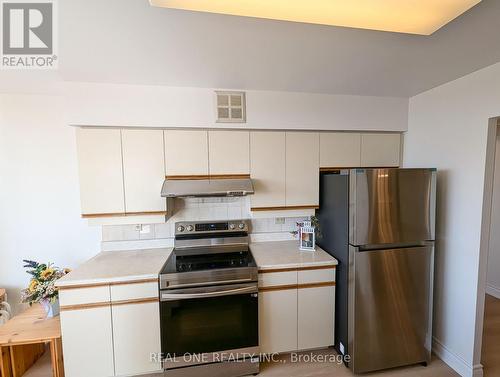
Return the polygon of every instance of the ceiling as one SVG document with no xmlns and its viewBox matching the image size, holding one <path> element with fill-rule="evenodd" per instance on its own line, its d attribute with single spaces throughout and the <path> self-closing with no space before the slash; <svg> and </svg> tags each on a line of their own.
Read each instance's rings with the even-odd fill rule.
<svg viewBox="0 0 500 377">
<path fill-rule="evenodd" d="M 159 85 L 294 91 L 341 94 L 409 97 L 482 68 L 500 61 L 500 0 L 484 0 L 430 36 L 424 36 L 225 15 L 151 7 L 147 0 L 72 0 L 59 2 L 59 72 L 64 80 Z"/>
<path fill-rule="evenodd" d="M 301 1 L 279 0 L 150 0 L 151 4 L 155 6 L 179 9 L 280 20 L 337 26 L 352 27 L 365 29 L 429 35 L 481 1 L 481 0 L 341 0 L 313 0 Z"/>
</svg>

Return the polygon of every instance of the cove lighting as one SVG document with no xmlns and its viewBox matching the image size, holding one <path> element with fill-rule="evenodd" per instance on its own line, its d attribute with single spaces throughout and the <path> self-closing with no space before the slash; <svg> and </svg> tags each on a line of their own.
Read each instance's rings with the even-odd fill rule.
<svg viewBox="0 0 500 377">
<path fill-rule="evenodd" d="M 460 15 L 482 0 L 301 0 L 155 0 L 150 0 L 151 5 L 161 7 L 243 16 L 309 23 L 396 32 L 429 35 Z"/>
</svg>

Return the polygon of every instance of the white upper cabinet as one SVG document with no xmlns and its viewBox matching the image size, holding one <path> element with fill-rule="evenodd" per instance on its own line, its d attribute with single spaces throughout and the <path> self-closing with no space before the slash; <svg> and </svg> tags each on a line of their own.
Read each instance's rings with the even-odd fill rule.
<svg viewBox="0 0 500 377">
<path fill-rule="evenodd" d="M 122 142 L 125 197 L 125 209 L 127 213 L 147 212 L 166 211 L 166 200 L 160 196 L 161 189 L 165 174 L 163 139 L 163 130 L 137 130 L 122 130 Z"/>
<path fill-rule="evenodd" d="M 250 147 L 249 142 L 250 137 L 248 131 L 221 131 L 216 130 L 208 132 L 209 144 L 209 175 L 249 174 L 250 157 L 249 152 Z"/>
<path fill-rule="evenodd" d="M 400 165 L 401 136 L 398 132 L 397 134 L 372 133 L 361 134 L 361 167 L 396 167 Z"/>
<path fill-rule="evenodd" d="M 181 175 L 208 175 L 208 136 L 206 130 L 164 130 L 165 140 L 165 154 L 166 176 Z"/>
<path fill-rule="evenodd" d="M 286 207 L 303 206 L 315 206 L 319 204 L 319 133 L 311 132 L 286 132 Z"/>
<path fill-rule="evenodd" d="M 250 132 L 250 173 L 254 186 L 255 194 L 250 196 L 251 204 L 251 208 L 264 207 L 285 207 L 285 177 L 286 155 L 285 132 L 256 132 Z"/>
<path fill-rule="evenodd" d="M 106 214 L 125 213 L 121 144 L 120 129 L 76 128 L 77 142 L 77 147 L 80 183 L 80 191 L 82 215 L 95 214 Z"/>
<path fill-rule="evenodd" d="M 340 168 L 347 167 L 360 167 L 361 151 L 361 135 L 358 133 L 336 132 L 322 132 L 320 135 L 320 167 L 326 167 Z"/>
</svg>

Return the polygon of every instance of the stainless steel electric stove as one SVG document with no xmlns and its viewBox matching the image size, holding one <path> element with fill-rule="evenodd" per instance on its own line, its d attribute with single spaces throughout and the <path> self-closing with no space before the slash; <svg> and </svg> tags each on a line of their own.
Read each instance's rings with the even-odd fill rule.
<svg viewBox="0 0 500 377">
<path fill-rule="evenodd" d="M 166 262 L 160 274 L 160 302 L 162 352 L 166 376 L 198 376 L 204 373 L 233 377 L 259 373 L 258 303 L 257 267 L 248 246 L 248 223 L 244 220 L 236 221 L 196 222 L 176 222 L 175 243 L 174 250 Z"/>
</svg>

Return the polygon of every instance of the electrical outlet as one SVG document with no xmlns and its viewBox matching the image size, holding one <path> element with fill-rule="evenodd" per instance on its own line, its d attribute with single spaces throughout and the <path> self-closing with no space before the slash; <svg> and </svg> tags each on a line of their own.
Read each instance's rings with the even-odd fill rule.
<svg viewBox="0 0 500 377">
<path fill-rule="evenodd" d="M 285 224 L 285 218 L 283 217 L 276 217 L 275 220 L 275 225 L 281 225 Z"/>
<path fill-rule="evenodd" d="M 151 226 L 149 225 L 140 224 L 136 224 L 135 226 L 135 230 L 139 232 L 141 234 L 147 234 L 151 232 Z"/>
<path fill-rule="evenodd" d="M 143 234 L 147 234 L 151 232 L 151 226 L 149 225 L 141 225 L 140 233 Z"/>
</svg>

